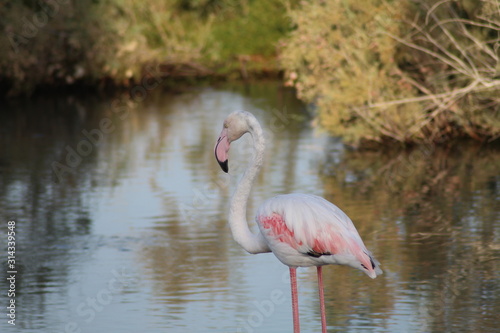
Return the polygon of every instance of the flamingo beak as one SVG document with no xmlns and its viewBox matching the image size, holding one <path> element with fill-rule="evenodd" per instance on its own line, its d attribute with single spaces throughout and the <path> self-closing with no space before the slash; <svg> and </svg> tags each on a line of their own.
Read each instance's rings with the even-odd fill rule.
<svg viewBox="0 0 500 333">
<path fill-rule="evenodd" d="M 228 153 L 230 145 L 227 135 L 227 128 L 224 128 L 221 133 L 214 148 L 215 154 L 216 159 L 222 169 L 225 173 L 228 173 Z"/>
</svg>

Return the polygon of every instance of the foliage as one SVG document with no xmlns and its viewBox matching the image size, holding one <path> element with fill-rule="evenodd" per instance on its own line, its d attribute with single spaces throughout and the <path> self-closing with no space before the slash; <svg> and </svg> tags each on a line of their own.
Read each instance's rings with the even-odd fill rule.
<svg viewBox="0 0 500 333">
<path fill-rule="evenodd" d="M 101 40 L 100 45 L 112 44 L 115 49 L 110 52 L 106 60 L 108 68 L 112 70 L 111 76 L 116 78 L 122 73 L 126 73 L 128 77 L 137 76 L 144 65 L 151 62 L 185 63 L 199 61 L 210 40 L 210 20 L 200 22 L 198 17 L 192 13 L 177 13 L 177 6 L 175 1 L 144 1 L 140 2 L 129 0 L 112 0 L 109 5 L 104 7 L 107 11 L 107 17 L 112 17 L 112 20 L 107 20 L 107 26 L 102 27 L 101 31 L 107 31 L 109 40 Z"/>
<path fill-rule="evenodd" d="M 241 55 L 245 55 L 248 59 L 275 58 L 275 43 L 286 34 L 290 26 L 286 18 L 285 8 L 281 0 L 256 0 L 250 1 L 218 0 L 170 0 L 158 1 L 106 0 L 58 1 L 52 0 L 44 2 L 28 1 L 8 3 L 0 6 L 1 15 L 0 28 L 5 32 L 0 37 L 0 87 L 12 94 L 29 92 L 41 85 L 67 85 L 79 80 L 93 84 L 97 81 L 109 78 L 116 82 L 126 82 L 131 79 L 139 79 L 142 71 L 149 64 L 200 64 L 213 68 L 240 68 Z M 231 61 L 235 66 L 227 66 Z M 270 62 L 260 61 L 266 65 Z"/>
<path fill-rule="evenodd" d="M 27 1 L 7 2 L 0 5 L 0 28 L 4 32 L 0 37 L 0 95 L 28 93 L 45 84 L 50 87 L 81 82 L 93 85 L 109 80 L 119 84 L 128 84 L 140 79 L 144 71 L 158 64 L 226 75 L 248 76 L 251 72 L 279 70 L 274 58 L 278 52 L 281 69 L 285 69 L 289 85 L 295 86 L 301 98 L 317 106 L 317 123 L 335 135 L 342 135 L 346 142 L 355 145 L 374 142 L 437 143 L 464 136 L 483 141 L 500 138 L 500 60 L 500 4 L 495 0 L 445 0 L 437 2 L 433 0 L 373 0 L 361 2 L 349 0 L 313 1 L 280 0 L 145 0 L 141 2 L 129 0 Z"/>
<path fill-rule="evenodd" d="M 4 33 L 0 36 L 2 40 L 0 44 L 0 69 L 2 86 L 7 86 L 12 91 L 30 91 L 40 82 L 52 84 L 63 83 L 71 83 L 74 79 L 84 75 L 88 75 L 86 65 L 80 61 L 92 52 L 93 44 L 89 39 L 91 35 L 91 30 L 80 29 L 81 22 L 87 22 L 89 17 L 85 10 L 85 2 L 71 4 L 42 7 L 34 1 L 17 2 L 12 2 L 5 4 L 0 7 L 1 14 L 0 27 Z"/>
<path fill-rule="evenodd" d="M 318 123 L 333 134 L 343 136 L 349 144 L 358 145 L 368 142 L 384 142 L 388 140 L 406 143 L 442 142 L 455 137 L 467 136 L 482 140 L 492 140 L 500 137 L 500 101 L 497 96 L 500 89 L 498 47 L 499 49 L 500 11 L 493 0 L 479 2 L 450 0 L 437 2 L 426 0 L 412 2 L 396 0 L 363 2 L 334 0 L 330 1 L 304 1 L 299 9 L 290 9 L 289 14 L 297 27 L 283 43 L 281 51 L 281 64 L 287 70 L 288 84 L 295 86 L 302 98 L 318 106 Z"/>
<path fill-rule="evenodd" d="M 290 23 L 288 19 L 284 14 L 286 9 L 282 1 L 248 1 L 246 5 L 241 8 L 230 11 L 216 19 L 216 25 L 214 28 L 214 37 L 221 45 L 221 57 L 233 57 L 238 54 L 253 55 L 257 54 L 267 57 L 276 55 L 276 50 L 274 46 L 278 40 L 286 35 L 290 28 Z M 234 19 L 238 17 L 242 17 L 245 19 Z"/>
</svg>

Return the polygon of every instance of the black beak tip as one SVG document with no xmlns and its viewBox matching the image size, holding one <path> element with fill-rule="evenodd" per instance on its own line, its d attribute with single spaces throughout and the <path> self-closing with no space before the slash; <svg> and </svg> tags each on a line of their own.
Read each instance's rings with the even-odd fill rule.
<svg viewBox="0 0 500 333">
<path fill-rule="evenodd" d="M 226 173 L 228 173 L 228 160 L 226 160 L 222 162 L 220 161 L 218 161 L 219 164 L 222 170 Z"/>
</svg>

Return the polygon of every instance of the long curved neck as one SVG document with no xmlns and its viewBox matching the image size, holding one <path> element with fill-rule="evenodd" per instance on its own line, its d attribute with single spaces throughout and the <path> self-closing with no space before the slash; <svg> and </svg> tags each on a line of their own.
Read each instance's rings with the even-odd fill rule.
<svg viewBox="0 0 500 333">
<path fill-rule="evenodd" d="M 262 129 L 256 119 L 252 117 L 248 119 L 249 127 L 249 132 L 253 138 L 254 148 L 254 155 L 242 178 L 238 184 L 231 201 L 229 217 L 229 223 L 233 237 L 247 252 L 255 254 L 258 253 L 271 252 L 262 234 L 259 231 L 256 235 L 249 229 L 246 217 L 246 207 L 253 183 L 262 165 L 265 146 Z"/>
</svg>

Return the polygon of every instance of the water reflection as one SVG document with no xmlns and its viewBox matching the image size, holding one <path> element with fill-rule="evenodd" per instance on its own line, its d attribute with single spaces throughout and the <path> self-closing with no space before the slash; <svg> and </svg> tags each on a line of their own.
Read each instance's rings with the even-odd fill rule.
<svg viewBox="0 0 500 333">
<path fill-rule="evenodd" d="M 402 295 L 416 305 L 414 317 L 418 318 L 415 331 L 486 331 L 495 329 L 495 317 L 500 305 L 497 299 L 485 297 L 498 288 L 499 268 L 498 264 L 500 232 L 499 213 L 499 185 L 500 155 L 499 150 L 463 145 L 454 149 L 437 149 L 422 147 L 409 152 L 372 153 L 347 151 L 336 161 L 332 153 L 322 166 L 322 173 L 325 186 L 325 195 L 335 197 L 357 222 L 362 234 L 371 234 L 385 260 L 384 267 L 389 273 L 388 281 L 395 282 L 392 290 L 383 290 L 397 296 L 397 290 L 406 289 Z M 363 200 L 367 202 L 362 211 L 356 209 Z M 391 272 L 397 272 L 398 277 L 393 281 Z"/>
<path fill-rule="evenodd" d="M 223 175 L 213 157 L 213 145 L 225 115 L 238 108 L 254 112 L 264 125 L 268 146 L 266 160 L 248 207 L 251 212 L 265 199 L 278 193 L 305 192 L 321 195 L 336 203 L 352 217 L 366 244 L 382 262 L 385 274 L 373 281 L 345 266 L 325 268 L 326 296 L 329 331 L 422 332 L 495 331 L 495 314 L 500 311 L 499 290 L 500 213 L 499 196 L 499 150 L 472 146 L 440 151 L 425 146 L 409 152 L 357 152 L 345 150 L 340 141 L 310 131 L 310 118 L 291 92 L 272 82 L 253 85 L 198 89 L 172 95 L 156 91 L 141 102 L 126 102 L 126 98 L 52 98 L 2 105 L 0 141 L 0 218 L 17 220 L 17 252 L 19 269 L 16 332 L 63 332 L 73 328 L 82 332 L 110 331 L 187 332 L 289 332 L 292 328 L 287 270 L 271 255 L 248 256 L 233 242 L 226 224 L 228 200 L 249 156 L 248 141 L 237 142 L 231 152 L 231 176 Z M 318 331 L 320 326 L 314 270 L 303 269 L 299 273 L 301 318 L 303 331 Z M 273 292 L 283 295 L 283 302 L 262 310 Z M 0 331 L 12 331 L 13 327 L 1 320 Z M 2 293 L 0 303 L 7 304 L 8 298 Z M 0 276 L 6 282 L 6 268 Z"/>
</svg>

